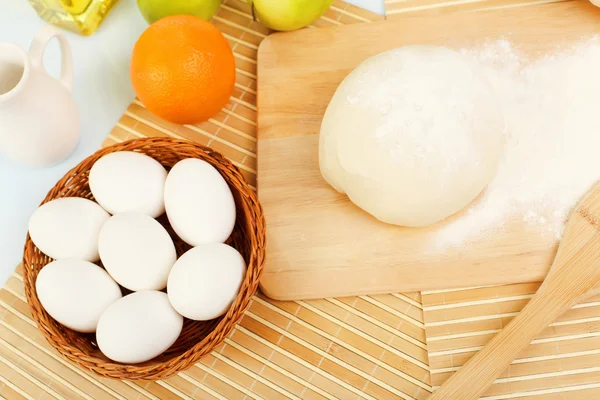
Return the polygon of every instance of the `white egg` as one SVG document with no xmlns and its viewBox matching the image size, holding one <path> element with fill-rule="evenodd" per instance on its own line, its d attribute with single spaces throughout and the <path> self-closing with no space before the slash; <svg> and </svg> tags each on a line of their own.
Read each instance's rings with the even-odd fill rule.
<svg viewBox="0 0 600 400">
<path fill-rule="evenodd" d="M 69 328 L 82 332 L 94 332 L 102 314 L 108 307 L 122 296 L 120 288 L 112 279 L 105 270 L 94 264 L 86 261 L 73 259 L 65 259 L 51 262 L 42 268 L 36 280 L 36 289 L 38 297 L 43 307 L 55 320 Z"/>
<path fill-rule="evenodd" d="M 234 198 L 226 182 L 217 170 L 205 161 L 197 159 L 186 159 L 179 162 L 172 168 L 167 177 L 164 196 L 167 216 L 174 230 L 181 239 L 192 246 L 208 243 L 225 242 L 230 235 L 234 227 L 236 214 Z"/>
<path fill-rule="evenodd" d="M 155 218 L 165 212 L 163 192 L 167 172 L 159 162 L 148 156 L 140 153 L 128 151 L 121 151 L 108 154 L 99 159 L 92 167 L 89 174 L 89 186 L 97 202 L 111 214 L 126 212 L 140 212 Z"/>
<path fill-rule="evenodd" d="M 76 197 L 67 197 L 53 200 L 39 207 L 31 216 L 29 222 L 29 234 L 34 244 L 44 253 L 53 259 L 60 259 L 75 258 L 93 262 L 99 260 L 98 247 L 98 236 L 101 229 L 110 216 L 105 210 L 96 203 L 88 199 Z"/>
<path fill-rule="evenodd" d="M 130 212 L 116 214 L 107 221 L 100 232 L 98 244 L 101 261 L 108 272 L 118 283 L 126 288 L 134 291 L 145 290 L 160 290 L 166 287 L 169 273 L 177 258 L 175 246 L 167 231 L 160 223 L 148 215 Z"/>
<path fill-rule="evenodd" d="M 176 341 L 182 329 L 184 319 L 172 307 L 165 293 L 157 291 L 141 291 L 130 294 L 115 302 L 107 309 L 101 317 L 97 327 L 96 337 L 99 348 L 108 358 L 118 362 L 132 364 L 147 361 L 163 353 Z"/>
<path fill-rule="evenodd" d="M 246 267 L 244 259 L 237 250 L 225 244 L 219 243 L 199 245 L 191 249 L 181 256 L 173 267 L 169 276 L 167 290 L 171 303 L 177 312 L 188 318 L 195 320 L 210 320 L 225 314 L 230 307 L 237 295 L 246 273 Z"/>
</svg>

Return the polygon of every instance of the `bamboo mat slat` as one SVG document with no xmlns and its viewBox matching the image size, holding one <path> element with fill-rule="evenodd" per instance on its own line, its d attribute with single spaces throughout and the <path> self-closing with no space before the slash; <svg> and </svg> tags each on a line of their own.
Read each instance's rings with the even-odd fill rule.
<svg viewBox="0 0 600 400">
<path fill-rule="evenodd" d="M 592 398 L 600 395 L 600 295 L 574 307 L 543 331 L 494 384 L 486 394 L 486 398 L 498 399 L 528 397 L 553 398 Z M 539 283 L 532 283 L 452 291 L 423 292 L 423 305 L 432 385 L 438 387 L 479 350 L 520 311 L 539 287 Z"/>
<path fill-rule="evenodd" d="M 21 268 L 17 269 L 0 292 L 0 396 L 10 399 L 227 399 L 425 399 L 430 392 L 429 375 L 420 295 L 416 293 L 354 298 L 329 299 L 301 302 L 277 302 L 257 295 L 243 320 L 221 346 L 190 369 L 170 379 L 154 382 L 120 382 L 100 378 L 69 363 L 50 347 L 36 328 L 25 301 Z M 226 0 L 213 22 L 224 33 L 234 52 L 237 69 L 237 83 L 231 101 L 220 113 L 205 123 L 189 126 L 171 124 L 152 116 L 137 99 L 130 105 L 105 141 L 104 146 L 134 138 L 157 136 L 171 136 L 195 141 L 212 147 L 232 160 L 250 184 L 256 186 L 256 57 L 258 45 L 269 32 L 252 18 L 249 6 L 242 0 Z M 333 6 L 313 27 L 366 22 L 384 18 L 337 0 Z"/>
<path fill-rule="evenodd" d="M 390 18 L 410 16 L 411 17 L 416 17 L 462 11 L 478 11 L 518 7 L 523 7 L 535 5 L 553 3 L 574 0 L 385 0 L 386 17 Z M 578 0 L 582 2 L 588 0 Z"/>
</svg>

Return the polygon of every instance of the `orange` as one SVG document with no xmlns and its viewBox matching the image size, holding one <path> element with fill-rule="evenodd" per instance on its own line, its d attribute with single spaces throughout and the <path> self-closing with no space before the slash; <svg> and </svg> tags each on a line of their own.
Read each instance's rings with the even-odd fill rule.
<svg viewBox="0 0 600 400">
<path fill-rule="evenodd" d="M 235 82 L 235 60 L 229 44 L 219 30 L 210 23 L 198 17 L 187 15 L 176 15 L 163 18 L 149 26 L 134 45 L 130 69 L 132 84 L 139 99 L 152 113 L 166 120 L 181 124 L 193 124 L 207 120 L 219 112 L 227 103 L 232 94 Z"/>
</svg>

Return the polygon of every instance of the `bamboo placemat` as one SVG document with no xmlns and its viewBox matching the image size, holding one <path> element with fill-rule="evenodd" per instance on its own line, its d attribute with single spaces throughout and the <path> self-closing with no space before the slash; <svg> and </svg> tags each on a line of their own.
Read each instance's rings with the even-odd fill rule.
<svg viewBox="0 0 600 400">
<path fill-rule="evenodd" d="M 486 393 L 486 399 L 530 398 L 559 399 L 600 399 L 600 295 L 576 306 L 565 314 L 538 336 Z M 435 291 L 422 293 L 432 383 L 435 388 L 440 385 L 481 348 L 521 310 L 539 287 L 539 283 L 531 283 L 446 291 Z"/>
<path fill-rule="evenodd" d="M 422 312 L 419 293 L 292 302 L 276 302 L 257 295 L 242 322 L 219 348 L 192 368 L 171 379 L 155 382 L 122 382 L 103 379 L 72 365 L 47 345 L 31 318 L 24 295 L 21 271 L 18 267 L 0 293 L 0 396 L 9 399 L 105 399 L 284 399 L 425 399 L 430 391 Z M 239 167 L 250 184 L 256 185 L 256 57 L 258 45 L 269 32 L 253 20 L 248 5 L 242 0 L 227 0 L 213 22 L 226 36 L 234 50 L 237 66 L 237 85 L 231 101 L 223 111 L 208 122 L 195 126 L 180 126 L 167 123 L 153 116 L 137 100 L 132 103 L 110 134 L 104 145 L 145 136 L 168 136 L 181 137 L 208 145 L 227 156 Z M 382 17 L 338 1 L 315 26 L 368 22 Z"/>
</svg>

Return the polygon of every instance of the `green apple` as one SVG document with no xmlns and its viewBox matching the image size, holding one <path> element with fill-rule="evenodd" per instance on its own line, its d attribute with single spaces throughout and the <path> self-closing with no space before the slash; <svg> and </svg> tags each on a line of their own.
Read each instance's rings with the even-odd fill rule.
<svg viewBox="0 0 600 400">
<path fill-rule="evenodd" d="M 138 6 L 143 16 L 146 20 L 150 24 L 166 16 L 184 14 L 196 16 L 208 21 L 217 12 L 222 0 L 137 0 Z"/>
<path fill-rule="evenodd" d="M 327 9 L 331 6 L 334 0 L 248 0 L 248 3 L 252 5 L 254 14 L 262 24 L 272 29 L 280 31 L 287 31 L 299 29 L 312 23 L 324 14 Z"/>
</svg>

